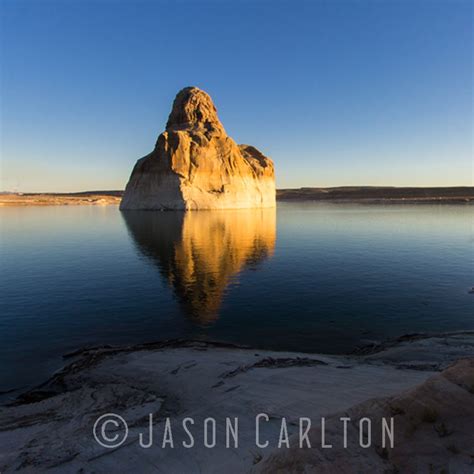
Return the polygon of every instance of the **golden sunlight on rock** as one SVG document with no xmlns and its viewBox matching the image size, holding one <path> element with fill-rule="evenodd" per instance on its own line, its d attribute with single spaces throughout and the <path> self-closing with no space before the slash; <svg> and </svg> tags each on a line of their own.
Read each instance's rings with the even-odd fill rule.
<svg viewBox="0 0 474 474">
<path fill-rule="evenodd" d="M 125 191 L 120 208 L 124 210 L 184 210 L 262 208 L 275 207 L 275 182 L 273 162 L 254 147 L 247 145 L 238 145 L 226 133 L 217 115 L 217 111 L 209 95 L 196 87 L 189 87 L 180 91 L 175 98 L 165 131 L 159 136 L 154 150 L 136 163 Z"/>
</svg>

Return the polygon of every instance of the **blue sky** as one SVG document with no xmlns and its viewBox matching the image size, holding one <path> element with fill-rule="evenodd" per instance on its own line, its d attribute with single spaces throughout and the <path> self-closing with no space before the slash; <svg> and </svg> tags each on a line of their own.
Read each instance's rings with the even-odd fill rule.
<svg viewBox="0 0 474 474">
<path fill-rule="evenodd" d="M 473 6 L 469 0 L 327 1 L 134 1 L 100 0 L 90 1 L 2 0 L 1 43 L 1 189 L 25 191 L 72 191 L 96 189 L 123 189 L 136 159 L 152 150 L 158 134 L 163 130 L 174 96 L 180 88 L 193 84 L 206 90 L 214 100 L 227 132 L 239 143 L 253 144 L 275 160 L 278 187 L 361 185 L 472 185 Z"/>
</svg>

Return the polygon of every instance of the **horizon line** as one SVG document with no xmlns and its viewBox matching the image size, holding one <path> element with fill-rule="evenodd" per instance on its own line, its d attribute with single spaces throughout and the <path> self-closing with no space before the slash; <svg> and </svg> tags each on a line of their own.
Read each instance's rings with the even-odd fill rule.
<svg viewBox="0 0 474 474">
<path fill-rule="evenodd" d="M 302 190 L 323 189 L 369 189 L 367 188 L 376 189 L 449 189 L 474 188 L 474 183 L 470 185 L 458 185 L 450 186 L 452 185 L 440 186 L 414 186 L 406 185 L 402 186 L 384 185 L 352 185 L 330 186 L 313 186 L 287 187 L 277 188 L 276 191 Z M 0 194 L 77 194 L 110 193 L 123 193 L 126 189 L 97 189 L 93 190 L 71 191 L 0 191 Z"/>
</svg>

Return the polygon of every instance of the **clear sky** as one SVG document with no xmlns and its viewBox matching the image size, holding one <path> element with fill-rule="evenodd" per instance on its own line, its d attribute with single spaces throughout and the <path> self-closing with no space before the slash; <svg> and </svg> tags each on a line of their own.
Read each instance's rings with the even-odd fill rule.
<svg viewBox="0 0 474 474">
<path fill-rule="evenodd" d="M 472 141 L 473 75 L 473 9 L 471 0 L 323 1 L 147 1 L 1 0 L 1 168 L 2 180 L 0 190 L 37 191 L 72 191 L 98 189 L 123 189 L 136 160 L 151 151 L 158 135 L 163 129 L 176 91 L 191 84 L 202 88 L 212 96 L 227 132 L 239 143 L 253 144 L 275 161 L 278 187 L 355 185 L 401 185 L 427 186 L 473 185 Z"/>
</svg>

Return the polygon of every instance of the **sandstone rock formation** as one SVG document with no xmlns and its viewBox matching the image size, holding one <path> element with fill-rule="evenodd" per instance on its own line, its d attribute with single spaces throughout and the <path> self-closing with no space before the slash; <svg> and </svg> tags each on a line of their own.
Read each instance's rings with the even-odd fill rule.
<svg viewBox="0 0 474 474">
<path fill-rule="evenodd" d="M 254 474 L 283 474 L 288 472 L 305 474 L 400 473 L 472 473 L 474 466 L 474 431 L 471 424 L 474 419 L 474 358 L 469 358 L 458 361 L 441 373 L 433 376 L 422 384 L 410 390 L 386 399 L 372 399 L 329 417 L 326 421 L 325 439 L 333 445 L 332 449 L 322 448 L 320 424 L 309 431 L 310 448 L 300 449 L 298 443 L 293 443 L 291 449 L 277 449 L 250 471 Z M 395 436 L 393 447 L 381 442 L 381 420 L 394 418 Z M 358 427 L 362 418 L 374 420 L 370 436 L 367 429 L 363 431 L 364 443 L 371 437 L 370 448 L 360 447 Z M 350 418 L 347 438 L 353 440 L 344 447 L 343 431 L 338 428 L 342 416 Z"/>
<path fill-rule="evenodd" d="M 382 357 L 369 363 L 357 356 L 333 356 L 225 347 L 224 343 L 178 340 L 133 345 L 92 348 L 70 354 L 69 365 L 54 374 L 50 380 L 0 408 L 0 472 L 5 473 L 104 473 L 117 472 L 204 473 L 238 473 L 393 474 L 472 473 L 474 465 L 474 360 L 472 356 L 473 333 L 466 331 L 455 335 L 444 335 L 444 344 L 433 344 L 432 337 L 427 336 L 411 355 L 423 359 L 448 348 L 448 358 L 452 358 L 454 346 L 468 358 L 451 365 L 443 373 L 403 368 L 408 359 L 405 350 L 398 359 L 400 366 L 394 366 L 395 352 L 389 351 L 390 365 L 385 364 Z M 107 448 L 94 440 L 93 429 L 99 415 L 116 412 L 130 427 L 125 442 L 116 449 Z M 381 447 L 379 422 L 382 417 L 394 417 L 395 434 L 394 447 Z M 299 449 L 297 420 L 300 415 L 314 420 L 309 436 L 312 447 Z M 230 416 L 239 418 L 239 447 L 226 446 L 226 427 L 223 421 Z M 360 448 L 359 419 L 367 416 L 373 421 L 372 442 L 369 448 Z M 216 447 L 209 449 L 204 446 L 203 421 L 209 417 L 216 419 Z M 269 440 L 269 447 L 260 449 L 256 445 L 255 418 L 258 413 L 268 413 L 271 419 L 261 427 L 262 440 Z M 191 450 L 181 443 L 190 441 L 179 425 L 187 416 L 196 421 L 191 429 L 196 443 Z M 277 447 L 282 417 L 287 417 L 291 448 Z M 139 446 L 140 435 L 148 442 L 149 413 L 154 415 L 154 441 L 149 450 Z M 170 417 L 174 446 L 162 448 L 165 420 Z M 326 417 L 326 442 L 333 445 L 332 449 L 321 448 L 321 435 L 318 426 L 322 416 Z M 343 446 L 341 416 L 349 417 L 347 450 Z M 123 435 L 123 426 L 107 426 L 110 438 Z M 214 213 L 185 213 L 189 217 Z"/>
<path fill-rule="evenodd" d="M 173 210 L 230 209 L 268 207 L 275 207 L 275 187 L 273 162 L 253 147 L 248 145 L 237 145 L 226 133 L 217 115 L 217 111 L 209 95 L 196 87 L 187 87 L 177 94 L 164 132 L 159 136 L 154 150 L 136 163 L 125 191 L 120 208 L 124 210 Z"/>
</svg>

